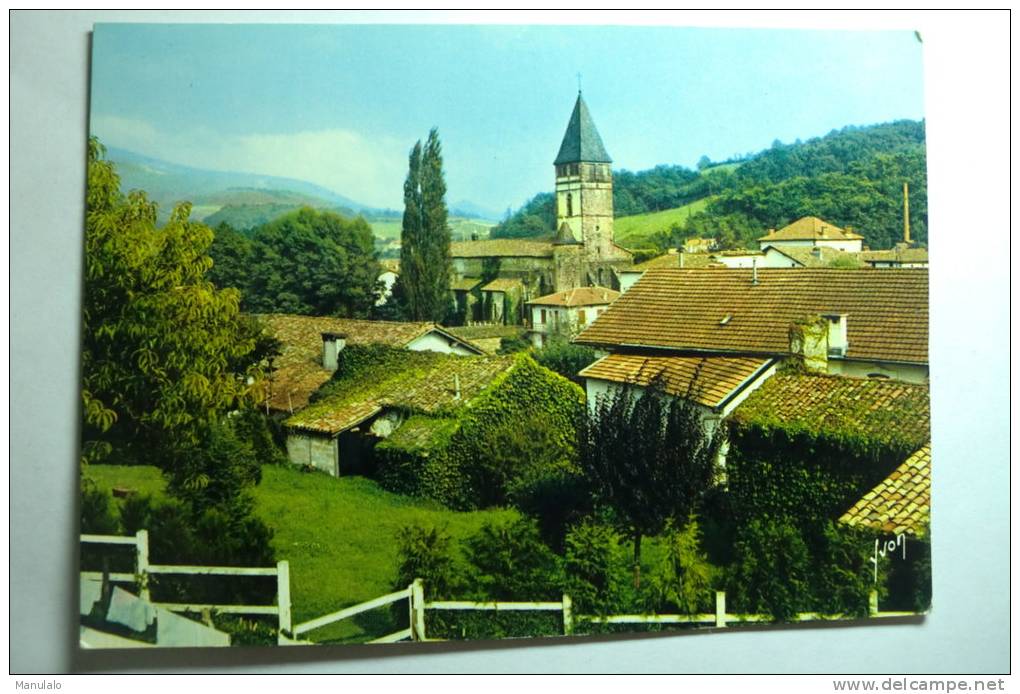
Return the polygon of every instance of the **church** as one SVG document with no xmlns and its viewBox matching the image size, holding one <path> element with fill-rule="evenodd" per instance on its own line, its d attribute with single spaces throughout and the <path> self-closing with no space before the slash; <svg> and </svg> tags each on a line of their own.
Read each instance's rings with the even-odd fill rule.
<svg viewBox="0 0 1020 694">
<path fill-rule="evenodd" d="M 580 91 L 555 161 L 556 231 L 550 239 L 490 239 L 451 243 L 452 276 L 451 283 L 459 317 L 466 322 L 475 321 L 515 324 L 525 323 L 525 304 L 532 300 L 581 287 L 619 288 L 618 272 L 633 264 L 632 253 L 614 244 L 611 158 L 607 152 Z"/>
</svg>

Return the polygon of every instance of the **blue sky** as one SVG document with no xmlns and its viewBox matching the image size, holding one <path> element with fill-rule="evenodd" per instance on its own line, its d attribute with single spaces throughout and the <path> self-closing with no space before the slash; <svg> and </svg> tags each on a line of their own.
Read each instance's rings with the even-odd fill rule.
<svg viewBox="0 0 1020 694">
<path fill-rule="evenodd" d="M 495 210 L 517 207 L 535 193 L 553 188 L 553 161 L 577 94 L 577 74 L 581 72 L 584 97 L 617 169 L 641 170 L 662 163 L 692 166 L 703 154 L 717 160 L 766 148 L 776 139 L 786 142 L 825 134 L 833 128 L 923 116 L 921 45 L 911 31 L 851 32 L 630 27 L 334 25 L 195 25 L 98 24 L 94 31 L 90 130 L 105 143 L 189 166 L 294 177 L 317 183 L 366 204 L 400 208 L 408 149 L 436 125 L 444 146 L 449 203 L 467 199 Z"/>
</svg>

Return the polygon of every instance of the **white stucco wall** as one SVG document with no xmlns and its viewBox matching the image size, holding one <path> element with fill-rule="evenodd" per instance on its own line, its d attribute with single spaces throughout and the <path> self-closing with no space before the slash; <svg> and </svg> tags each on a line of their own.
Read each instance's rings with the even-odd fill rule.
<svg viewBox="0 0 1020 694">
<path fill-rule="evenodd" d="M 862 251 L 862 239 L 850 240 L 830 240 L 808 239 L 799 239 L 797 240 L 777 240 L 759 241 L 759 248 L 763 250 L 767 246 L 774 246 L 778 248 L 787 247 L 809 247 L 820 246 L 832 248 L 849 252 L 858 252 Z"/>
<path fill-rule="evenodd" d="M 620 285 L 620 289 L 621 293 L 626 293 L 645 273 L 637 272 L 620 271 L 618 274 Z"/>
<path fill-rule="evenodd" d="M 416 339 L 407 345 L 407 349 L 414 351 L 429 351 L 447 354 L 466 355 L 470 355 L 474 353 L 462 345 L 456 342 L 452 342 L 438 332 L 432 331 Z"/>
<path fill-rule="evenodd" d="M 802 267 L 800 263 L 782 253 L 775 248 L 771 246 L 766 251 L 759 263 L 759 267 L 774 268 Z"/>
<path fill-rule="evenodd" d="M 714 256 L 714 259 L 729 268 L 751 268 L 756 261 L 758 268 L 763 267 L 764 256 L 760 254 L 752 255 Z"/>
</svg>

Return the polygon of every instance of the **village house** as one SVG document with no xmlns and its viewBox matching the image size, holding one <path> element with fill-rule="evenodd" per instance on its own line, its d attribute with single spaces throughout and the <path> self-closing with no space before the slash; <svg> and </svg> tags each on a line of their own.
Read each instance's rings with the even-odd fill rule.
<svg viewBox="0 0 1020 694">
<path fill-rule="evenodd" d="M 602 287 L 580 287 L 551 294 L 531 300 L 528 304 L 531 311 L 531 339 L 534 346 L 539 349 L 555 336 L 572 337 L 602 314 L 608 306 L 620 296 L 620 292 Z"/>
<path fill-rule="evenodd" d="M 457 356 L 432 352 L 409 352 L 397 360 L 374 367 L 368 366 L 344 381 L 343 385 L 285 420 L 287 456 L 291 463 L 314 467 L 334 476 L 350 474 L 370 474 L 374 472 L 374 449 L 377 444 L 399 430 L 410 418 L 425 416 L 442 424 L 451 422 L 451 412 L 462 407 L 468 407 L 474 398 L 511 370 L 516 362 L 513 356 Z"/>
<path fill-rule="evenodd" d="M 622 268 L 618 272 L 621 293 L 625 292 L 631 288 L 648 270 L 662 268 L 690 268 L 723 267 L 725 266 L 716 260 L 714 255 L 701 252 L 689 252 L 685 249 L 681 250 L 671 249 L 666 253 L 626 268 Z"/>
<path fill-rule="evenodd" d="M 380 259 L 381 272 L 377 280 L 383 284 L 383 288 L 378 299 L 376 300 L 375 305 L 380 306 L 384 305 L 389 299 L 392 294 L 393 287 L 399 274 L 399 269 L 400 261 L 397 259 Z"/>
<path fill-rule="evenodd" d="M 583 286 L 619 287 L 617 271 L 632 264 L 632 254 L 614 243 L 611 161 L 584 101 L 579 93 L 555 162 L 556 232 L 547 240 L 521 239 L 495 239 L 455 242 L 450 245 L 452 265 L 451 289 L 466 321 L 487 321 L 512 324 L 525 322 L 524 304 L 534 298 Z"/>
<path fill-rule="evenodd" d="M 826 247 L 849 252 L 862 252 L 863 236 L 855 234 L 851 228 L 843 229 L 816 217 L 809 216 L 801 218 L 778 230 L 770 229 L 768 234 L 759 238 L 759 248 L 763 251 L 768 245 L 780 248 L 789 247 Z"/>
<path fill-rule="evenodd" d="M 909 457 L 887 477 L 866 493 L 840 517 L 839 521 L 845 525 L 870 530 L 878 535 L 893 536 L 903 534 L 915 539 L 926 538 L 929 531 L 931 496 L 931 443 L 927 443 Z"/>
<path fill-rule="evenodd" d="M 432 323 L 376 321 L 283 314 L 263 314 L 256 317 L 270 335 L 280 342 L 282 353 L 273 359 L 269 376 L 269 392 L 265 405 L 268 412 L 292 414 L 306 406 L 312 393 L 329 380 L 336 367 L 338 352 L 348 345 L 380 345 L 412 351 L 426 351 L 463 356 L 483 354 L 480 348 Z"/>
<path fill-rule="evenodd" d="M 874 268 L 928 268 L 928 252 L 927 248 L 912 247 L 904 243 L 899 243 L 893 249 L 861 252 L 858 256 L 862 263 Z"/>
<path fill-rule="evenodd" d="M 665 378 L 668 392 L 682 397 L 693 387 L 699 402 L 709 408 L 713 417 L 725 416 L 756 388 L 761 386 L 782 362 L 791 361 L 812 372 L 923 383 L 928 381 L 928 280 L 926 270 L 802 269 L 794 272 L 778 269 L 651 269 L 574 340 L 610 353 L 582 371 L 589 402 L 619 387 L 646 386 L 659 375 Z"/>
</svg>

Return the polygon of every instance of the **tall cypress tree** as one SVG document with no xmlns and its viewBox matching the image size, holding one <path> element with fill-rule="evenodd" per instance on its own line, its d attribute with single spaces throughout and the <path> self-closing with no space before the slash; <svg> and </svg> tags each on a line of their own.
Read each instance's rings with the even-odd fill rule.
<svg viewBox="0 0 1020 694">
<path fill-rule="evenodd" d="M 403 312 L 408 319 L 440 322 L 446 318 L 450 309 L 450 230 L 448 224 L 448 212 L 445 200 L 446 187 L 442 166 L 442 152 L 437 130 L 433 127 L 424 146 L 418 141 L 410 153 L 408 174 L 404 188 L 404 210 L 401 241 L 401 269 L 395 296 L 403 305 Z"/>
</svg>

